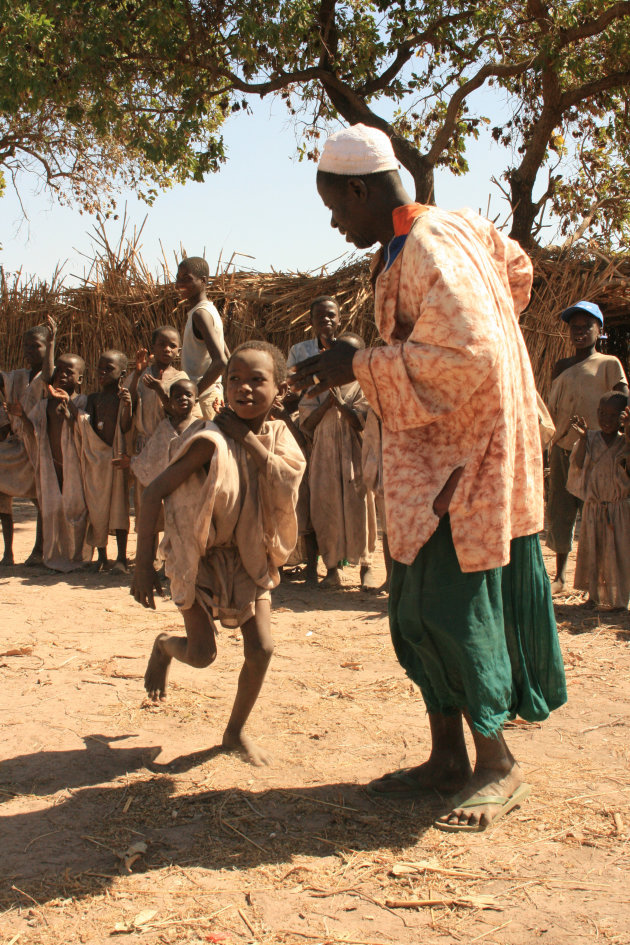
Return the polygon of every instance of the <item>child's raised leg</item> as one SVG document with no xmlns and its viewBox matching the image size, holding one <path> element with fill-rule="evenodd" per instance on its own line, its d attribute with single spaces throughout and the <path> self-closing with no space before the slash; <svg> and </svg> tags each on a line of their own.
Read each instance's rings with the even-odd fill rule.
<svg viewBox="0 0 630 945">
<path fill-rule="evenodd" d="M 228 724 L 224 733 L 222 743 L 225 748 L 243 753 L 249 762 L 257 766 L 268 764 L 270 759 L 243 730 L 261 690 L 274 648 L 271 635 L 270 618 L 270 601 L 266 599 L 256 600 L 255 615 L 242 626 L 244 646 L 244 663 L 239 675 L 237 692 Z"/>
<path fill-rule="evenodd" d="M 174 636 L 163 633 L 156 638 L 146 671 L 144 681 L 145 688 L 150 698 L 154 701 L 166 699 L 167 678 L 171 660 L 175 659 L 197 668 L 205 668 L 216 659 L 216 645 L 214 625 L 205 610 L 196 601 L 190 609 L 181 611 L 187 636 Z"/>
</svg>

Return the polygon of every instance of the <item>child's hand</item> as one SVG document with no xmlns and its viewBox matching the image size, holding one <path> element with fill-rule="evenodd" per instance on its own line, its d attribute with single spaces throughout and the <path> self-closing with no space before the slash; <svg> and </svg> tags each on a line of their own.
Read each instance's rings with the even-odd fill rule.
<svg viewBox="0 0 630 945">
<path fill-rule="evenodd" d="M 52 338 L 55 338 L 58 328 L 58 323 L 51 315 L 47 315 L 45 321 L 46 326 L 48 329 Z"/>
<path fill-rule="evenodd" d="M 216 415 L 225 407 L 223 399 L 219 397 L 216 397 L 212 404 L 212 408 Z"/>
<path fill-rule="evenodd" d="M 587 422 L 583 417 L 573 416 L 571 419 L 571 427 L 577 432 L 580 437 L 585 437 L 588 430 Z"/>
<path fill-rule="evenodd" d="M 124 470 L 130 468 L 130 457 L 125 454 L 120 456 L 112 459 L 112 464 L 115 468 Z"/>
<path fill-rule="evenodd" d="M 155 609 L 154 593 L 163 596 L 162 586 L 159 575 L 154 569 L 151 563 L 146 568 L 137 563 L 131 585 L 130 592 L 136 601 L 146 608 Z"/>
<path fill-rule="evenodd" d="M 144 348 L 136 350 L 135 363 L 135 369 L 138 374 L 142 372 L 147 367 L 149 363 L 149 359 L 148 350 Z"/>
<path fill-rule="evenodd" d="M 245 422 L 238 418 L 232 409 L 228 407 L 219 412 L 216 416 L 213 421 L 225 435 L 233 439 L 238 442 L 242 442 L 251 431 Z"/>
<path fill-rule="evenodd" d="M 48 393 L 50 397 L 66 404 L 70 399 L 70 395 L 64 390 L 60 388 L 56 388 L 51 385 L 48 385 Z"/>
<path fill-rule="evenodd" d="M 131 407 L 132 403 L 131 395 L 129 390 L 125 387 L 121 386 L 118 391 L 118 397 L 121 402 Z"/>
<path fill-rule="evenodd" d="M 162 387 L 161 381 L 153 376 L 150 372 L 143 375 L 142 381 L 145 386 L 152 390 L 156 390 Z"/>
</svg>

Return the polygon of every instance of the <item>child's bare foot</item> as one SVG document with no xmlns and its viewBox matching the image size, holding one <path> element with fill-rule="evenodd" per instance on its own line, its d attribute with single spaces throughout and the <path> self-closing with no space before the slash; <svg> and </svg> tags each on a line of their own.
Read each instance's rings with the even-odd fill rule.
<svg viewBox="0 0 630 945">
<path fill-rule="evenodd" d="M 374 570 L 368 566 L 362 566 L 360 571 L 361 589 L 367 591 L 378 591 L 379 587 L 378 579 Z"/>
<path fill-rule="evenodd" d="M 128 569 L 128 565 L 126 561 L 120 560 L 116 560 L 113 565 L 111 569 L 111 574 L 125 574 L 125 575 L 129 573 Z"/>
<path fill-rule="evenodd" d="M 5 567 L 9 567 L 14 566 L 15 563 L 14 558 L 12 553 L 5 552 L 4 556 L 0 560 L 0 566 Z"/>
<path fill-rule="evenodd" d="M 165 653 L 162 644 L 163 640 L 167 637 L 167 634 L 159 634 L 155 640 L 144 678 L 144 686 L 149 697 L 154 701 L 164 701 L 166 698 L 168 672 L 171 661 L 171 657 Z"/>
<path fill-rule="evenodd" d="M 26 567 L 37 567 L 43 565 L 43 552 L 37 549 L 34 549 L 24 563 Z"/>
<path fill-rule="evenodd" d="M 335 587 L 342 587 L 342 582 L 338 567 L 333 567 L 328 570 L 325 578 L 321 581 L 319 586 L 324 588 Z"/>
<path fill-rule="evenodd" d="M 271 761 L 271 756 L 265 752 L 248 736 L 242 733 L 233 733 L 226 729 L 222 741 L 223 747 L 228 750 L 238 752 L 249 762 L 255 766 L 260 766 L 269 765 Z"/>
</svg>

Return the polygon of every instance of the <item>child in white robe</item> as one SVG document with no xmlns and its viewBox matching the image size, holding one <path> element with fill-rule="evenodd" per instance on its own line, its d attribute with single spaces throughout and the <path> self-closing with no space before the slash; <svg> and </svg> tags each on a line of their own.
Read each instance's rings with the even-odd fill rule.
<svg viewBox="0 0 630 945">
<path fill-rule="evenodd" d="M 24 435 L 22 418 L 11 409 L 11 405 L 20 405 L 22 412 L 28 415 L 38 401 L 46 395 L 46 388 L 52 373 L 53 348 L 56 325 L 53 319 L 49 317 L 46 323 L 29 329 L 24 336 L 24 357 L 29 367 L 0 373 L 0 398 L 6 405 L 0 425 L 2 432 L 0 439 L 0 517 L 5 546 L 4 553 L 0 565 L 9 566 L 14 565 L 12 499 L 16 497 L 36 499 L 34 466 L 34 456 L 29 454 L 29 445 L 34 441 Z M 42 563 L 42 544 L 41 515 L 38 510 L 35 545 L 25 564 L 30 567 Z"/>
<path fill-rule="evenodd" d="M 83 488 L 80 462 L 71 428 L 65 419 L 65 401 L 69 396 L 80 409 L 85 407 L 86 397 L 78 393 L 83 377 L 85 366 L 83 359 L 76 354 L 64 354 L 57 358 L 48 398 L 37 403 L 28 416 L 25 426 L 33 440 L 32 447 L 35 451 L 35 477 L 38 501 L 42 515 L 43 537 L 43 560 L 46 567 L 66 573 L 80 567 L 92 556 L 84 542 L 87 526 L 87 509 Z"/>
<path fill-rule="evenodd" d="M 229 359 L 226 375 L 226 408 L 212 421 L 205 422 L 180 441 L 169 466 L 145 489 L 140 517 L 133 594 L 141 605 L 154 608 L 154 590 L 159 589 L 159 579 L 153 569 L 153 526 L 163 500 L 165 507 L 165 537 L 160 549 L 166 561 L 173 599 L 182 611 L 187 636 L 158 635 L 145 673 L 145 687 L 152 700 L 164 699 L 168 669 L 173 658 L 196 667 L 207 667 L 216 657 L 216 620 L 227 626 L 241 626 L 244 644 L 244 661 L 231 714 L 223 736 L 224 748 L 241 751 L 253 764 L 267 763 L 266 755 L 243 730 L 261 689 L 273 650 L 270 626 L 270 590 L 280 582 L 278 569 L 287 559 L 297 541 L 296 501 L 305 461 L 297 443 L 282 421 L 267 419 L 275 401 L 286 391 L 286 362 L 278 349 L 264 342 L 252 341 L 239 346 Z"/>
<path fill-rule="evenodd" d="M 613 391 L 601 397 L 597 415 L 600 431 L 590 431 L 584 418 L 573 417 L 573 428 L 578 434 L 578 439 L 571 453 L 567 489 L 584 502 L 578 548 L 574 584 L 577 589 L 589 591 L 590 600 L 605 608 L 628 608 L 630 604 L 630 419 L 626 406 L 628 400 L 624 394 Z M 619 431 L 623 415 L 625 432 Z"/>
</svg>

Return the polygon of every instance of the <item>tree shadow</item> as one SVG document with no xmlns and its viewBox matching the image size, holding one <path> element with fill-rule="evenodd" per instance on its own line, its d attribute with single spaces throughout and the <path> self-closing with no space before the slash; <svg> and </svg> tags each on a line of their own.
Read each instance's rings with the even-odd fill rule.
<svg viewBox="0 0 630 945">
<path fill-rule="evenodd" d="M 107 782 L 127 773 L 137 771 L 150 765 L 161 752 L 161 746 L 139 746 L 112 748 L 110 743 L 137 736 L 133 735 L 108 736 L 99 733 L 83 736 L 85 749 L 45 751 L 22 755 L 3 761 L 0 767 L 0 803 L 5 803 L 20 795 L 48 796 L 64 789 L 70 789 Z"/>
<path fill-rule="evenodd" d="M 284 788 L 209 790 L 187 794 L 178 793 L 172 777 L 156 774 L 124 784 L 87 787 L 72 792 L 63 802 L 42 809 L 22 811 L 3 817 L 3 873 L 8 882 L 0 898 L 5 906 L 24 903 L 26 895 L 41 904 L 60 897 L 84 898 L 101 891 L 126 872 L 123 853 L 133 842 L 143 841 L 148 849 L 133 866 L 133 873 L 147 873 L 172 865 L 219 870 L 250 869 L 266 865 L 291 863 L 296 855 L 325 858 L 342 853 L 414 846 L 444 807 L 440 802 L 422 807 L 410 801 L 389 802 L 371 799 L 362 786 L 346 782 Z M 177 760 L 184 766 L 199 763 L 200 752 Z"/>
</svg>

